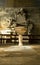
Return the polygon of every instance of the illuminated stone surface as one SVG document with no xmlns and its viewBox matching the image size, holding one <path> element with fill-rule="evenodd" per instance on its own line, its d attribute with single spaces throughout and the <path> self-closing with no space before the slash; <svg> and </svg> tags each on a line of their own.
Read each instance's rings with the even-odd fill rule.
<svg viewBox="0 0 40 65">
<path fill-rule="evenodd" d="M 13 46 L 8 47 L 3 50 L 5 50 L 10 49 L 8 50 L 12 49 L 15 50 L 13 49 L 18 49 L 18 48 L 23 50 L 17 51 L 12 51 L 8 52 L 10 51 L 6 52 L 7 51 L 3 52 L 5 51 L 0 52 L 0 65 L 40 65 L 40 45 L 34 45 L 30 46 L 32 45 L 28 46 L 24 47 L 26 46 L 23 47 Z M 3 48 L 2 46 L 2 48 L 1 51 Z"/>
</svg>

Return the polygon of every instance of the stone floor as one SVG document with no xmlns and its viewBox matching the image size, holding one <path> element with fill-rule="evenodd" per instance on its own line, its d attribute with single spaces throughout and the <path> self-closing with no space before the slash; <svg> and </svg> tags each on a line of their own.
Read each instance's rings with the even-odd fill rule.
<svg viewBox="0 0 40 65">
<path fill-rule="evenodd" d="M 40 65 L 40 45 L 29 45 L 27 46 L 20 46 L 22 47 L 17 46 L 13 46 L 2 48 L 4 47 L 0 48 L 0 65 Z"/>
</svg>

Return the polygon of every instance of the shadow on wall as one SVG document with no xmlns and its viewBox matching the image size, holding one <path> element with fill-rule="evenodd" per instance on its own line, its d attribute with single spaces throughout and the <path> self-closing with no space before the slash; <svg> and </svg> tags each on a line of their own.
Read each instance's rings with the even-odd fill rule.
<svg viewBox="0 0 40 65">
<path fill-rule="evenodd" d="M 39 40 L 34 40 L 35 43 L 39 43 L 40 45 L 40 12 L 40 8 L 32 8 L 30 9 L 31 15 L 31 17 L 30 17 L 33 21 L 33 22 L 35 25 L 34 29 L 32 33 L 35 35 L 39 35 L 39 36 L 34 36 L 33 40 L 34 39 L 38 39 Z"/>
</svg>

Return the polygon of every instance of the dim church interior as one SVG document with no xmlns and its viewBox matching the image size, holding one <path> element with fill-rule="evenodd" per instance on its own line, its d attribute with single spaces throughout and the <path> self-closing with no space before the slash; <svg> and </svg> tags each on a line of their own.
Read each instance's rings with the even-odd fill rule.
<svg viewBox="0 0 40 65">
<path fill-rule="evenodd" d="M 13 15 L 11 15 L 13 17 L 14 16 L 15 19 L 15 13 L 13 12 L 13 10 L 16 11 L 20 10 L 20 7 L 23 7 L 23 8 L 26 7 L 26 9 L 28 10 L 29 13 L 28 12 L 30 20 L 32 20 L 33 23 L 34 25 L 34 30 L 33 30 L 33 33 L 32 32 L 33 36 L 31 36 L 30 35 L 28 36 L 27 34 L 26 34 L 27 32 L 25 33 L 25 35 L 23 35 L 24 38 L 23 38 L 23 41 L 22 41 L 24 45 L 29 43 L 30 44 L 29 42 L 31 42 L 31 44 L 35 44 L 36 43 L 37 44 L 37 43 L 40 43 L 39 39 L 40 40 L 40 24 L 39 23 L 40 23 L 40 8 L 39 7 L 36 7 L 36 5 L 38 5 L 38 4 L 35 4 L 35 1 L 32 0 L 32 1 L 29 2 L 28 0 L 25 0 L 26 3 L 24 3 L 24 0 L 22 1 L 21 0 L 15 0 L 15 1 L 14 0 L 11 0 L 9 1 L 9 0 L 5 1 L 4 3 L 6 4 L 3 4 L 2 8 L 4 10 L 5 9 L 8 12 L 8 10 L 7 10 L 9 6 L 9 10 L 10 10 L 9 13 L 6 14 L 10 14 L 10 11 L 12 11 L 14 14 Z M 15 45 L 15 44 L 18 44 L 19 41 L 18 41 L 18 34 L 12 33 L 8 35 L 7 33 L 7 37 L 2 34 L 2 36 L 0 36 L 0 39 L 1 40 L 0 43 L 2 43 L 5 44 L 5 42 L 8 44 L 9 43 L 10 44 L 10 42 Z M 6 23 L 3 23 L 3 25 L 7 24 L 4 28 L 7 26 L 10 25 L 10 23 L 9 23 L 10 22 L 10 20 L 9 20 L 10 18 L 9 15 L 8 15 L 8 17 L 7 17 L 8 19 L 6 20 L 6 17 L 5 16 L 3 21 L 5 20 L 7 21 Z M 23 23 L 20 21 L 20 22 L 18 21 L 18 23 L 17 24 L 18 26 L 22 26 L 23 27 L 24 26 L 24 23 Z M 29 32 L 31 31 L 29 30 L 31 28 L 29 24 L 29 27 L 28 27 Z M 11 23 L 11 24 L 14 24 L 13 26 L 15 27 L 16 25 L 15 23 Z M 22 17 L 19 17 L 19 20 L 21 20 L 20 18 L 22 18 Z M 12 28 L 12 32 L 14 30 L 14 28 Z M 11 20 L 11 21 L 16 21 L 16 20 Z M 9 30 L 8 32 L 10 31 L 11 32 L 8 27 L 8 30 Z M 22 3 L 25 4 L 22 6 Z M 0 11 L 1 11 L 1 8 L 0 8 Z M 6 12 L 3 12 L 3 13 L 6 13 Z M 21 24 L 19 24 L 21 22 Z M 6 38 L 7 40 L 5 40 Z M 4 42 L 3 40 L 5 40 Z M 20 2 L 20 5 L 19 2 Z M 3 6 L 5 6 L 3 7 Z M 13 8 L 11 9 L 11 8 Z M 17 9 L 19 9 L 17 10 Z M 17 12 L 16 13 L 17 14 Z M 37 32 L 37 31 L 39 31 Z M 36 34 L 34 35 L 34 34 Z M 15 35 L 13 36 L 13 35 Z M 36 35 L 38 35 L 36 36 Z M 6 37 L 4 38 L 4 37 Z M 17 39 L 15 40 L 15 39 Z M 16 43 L 14 44 L 14 43 Z M 35 6 L 35 7 L 34 6 Z M 7 7 L 7 8 L 6 7 Z M 11 8 L 10 7 L 11 7 Z M 15 7 L 16 7 L 16 8 Z M 18 8 L 17 7 L 18 7 Z M 6 9 L 5 8 L 6 8 Z M 22 9 L 22 8 L 21 8 Z M 23 20 L 23 19 L 22 20 Z M 8 22 L 9 21 L 9 22 Z M 7 23 L 8 22 L 8 23 Z M 1 23 L 2 24 L 2 23 Z M 9 23 L 9 24 L 8 23 Z M 22 25 L 23 24 L 23 25 Z M 15 32 L 15 31 L 14 31 Z M 4 32 L 3 32 L 4 33 Z M 30 33 L 29 33 L 30 34 Z M 30 36 L 30 37 L 29 36 Z M 14 39 L 14 40 L 13 39 Z M 38 41 L 37 40 L 38 40 Z"/>
</svg>

